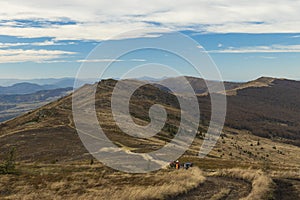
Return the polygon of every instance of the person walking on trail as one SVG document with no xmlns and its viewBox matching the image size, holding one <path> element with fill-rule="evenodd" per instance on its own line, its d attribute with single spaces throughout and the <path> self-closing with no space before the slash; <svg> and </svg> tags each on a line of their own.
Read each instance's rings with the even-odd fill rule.
<svg viewBox="0 0 300 200">
<path fill-rule="evenodd" d="M 176 169 L 179 169 L 180 168 L 180 164 L 178 160 L 175 162 Z"/>
</svg>

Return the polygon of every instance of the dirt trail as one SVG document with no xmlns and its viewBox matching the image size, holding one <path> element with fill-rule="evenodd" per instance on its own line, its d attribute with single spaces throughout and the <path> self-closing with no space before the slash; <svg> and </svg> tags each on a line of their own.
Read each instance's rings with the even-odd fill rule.
<svg viewBox="0 0 300 200">
<path fill-rule="evenodd" d="M 215 199 L 224 200 L 228 199 L 232 200 L 236 200 L 246 196 L 251 192 L 251 183 L 239 179 L 224 177 L 207 177 L 207 180 L 202 184 L 201 185 L 185 194 L 182 194 L 175 197 L 170 198 L 167 200 L 200 200 Z"/>
<path fill-rule="evenodd" d="M 276 182 L 277 187 L 274 193 L 274 198 L 277 200 L 293 200 L 300 199 L 300 179 L 274 179 L 275 184 Z"/>
</svg>

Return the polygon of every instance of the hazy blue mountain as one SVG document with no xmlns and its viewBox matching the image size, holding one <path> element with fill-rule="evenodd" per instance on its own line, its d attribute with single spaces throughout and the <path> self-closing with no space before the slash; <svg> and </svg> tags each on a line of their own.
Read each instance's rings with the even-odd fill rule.
<svg viewBox="0 0 300 200">
<path fill-rule="evenodd" d="M 67 88 L 62 88 L 46 90 L 38 91 L 33 93 L 27 94 L 20 94 L 0 95 L 0 102 L 1 104 L 10 103 L 15 103 L 13 104 L 20 103 L 30 103 L 40 101 L 46 101 L 51 99 L 54 97 L 60 97 L 65 95 L 69 92 L 73 91 L 73 88 L 71 87 Z"/>
<path fill-rule="evenodd" d="M 41 85 L 30 83 L 18 83 L 11 86 L 4 87 L 0 86 L 0 94 L 28 94 L 43 90 L 48 90 L 55 89 L 58 87 L 54 85 Z"/>
<path fill-rule="evenodd" d="M 75 79 L 76 78 L 70 78 L 66 77 L 68 78 L 54 78 L 36 79 L 0 79 L 0 86 L 4 87 L 11 86 L 15 84 L 22 83 L 29 83 L 41 85 L 52 85 L 57 87 L 55 88 L 60 88 L 73 87 Z M 81 86 L 87 83 L 93 83 L 97 81 L 96 79 L 85 79 L 81 80 L 78 80 L 79 86 Z"/>
<path fill-rule="evenodd" d="M 37 108 L 53 101 L 70 93 L 74 89 L 71 87 L 67 88 L 63 88 L 47 90 L 38 91 L 33 93 L 27 94 L 13 94 L 7 95 L 0 94 L 0 122 L 2 122 L 13 118 L 20 115 Z"/>
<path fill-rule="evenodd" d="M 168 77 L 165 76 L 160 78 L 156 78 L 147 76 L 142 76 L 144 77 L 135 78 L 138 80 L 146 81 L 155 82 L 161 81 L 168 78 Z"/>
</svg>

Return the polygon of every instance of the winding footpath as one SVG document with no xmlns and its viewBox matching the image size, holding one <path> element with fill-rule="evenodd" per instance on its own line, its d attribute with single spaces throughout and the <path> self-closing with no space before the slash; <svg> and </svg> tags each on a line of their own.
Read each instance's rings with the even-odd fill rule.
<svg viewBox="0 0 300 200">
<path fill-rule="evenodd" d="M 250 183 L 243 180 L 233 178 L 225 177 L 207 177 L 206 181 L 202 184 L 200 185 L 196 188 L 184 194 L 178 195 L 179 196 L 169 198 L 168 200 L 189 200 L 210 199 L 224 199 L 237 200 L 243 197 L 245 197 L 250 193 L 252 188 Z"/>
<path fill-rule="evenodd" d="M 247 196 L 250 194 L 252 188 L 251 183 L 240 179 L 225 177 L 207 177 L 206 181 L 198 186 L 198 187 L 186 193 L 178 195 L 179 196 L 167 198 L 167 200 L 205 200 L 209 199 L 216 200 L 237 200 Z M 273 179 L 276 186 L 275 190 L 273 194 L 273 200 L 293 200 L 300 199 L 300 179 Z"/>
</svg>

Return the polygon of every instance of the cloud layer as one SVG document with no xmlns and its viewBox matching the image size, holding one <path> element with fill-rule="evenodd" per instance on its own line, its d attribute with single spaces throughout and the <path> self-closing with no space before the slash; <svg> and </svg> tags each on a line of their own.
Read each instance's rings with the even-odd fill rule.
<svg viewBox="0 0 300 200">
<path fill-rule="evenodd" d="M 234 48 L 236 47 L 231 47 L 224 49 L 209 51 L 209 53 L 300 53 L 300 45 L 272 45 L 268 46 L 256 46 L 246 47 L 242 47 Z"/>
<path fill-rule="evenodd" d="M 37 42 L 33 39 L 32 42 L 10 42 L 0 41 L 0 63 L 36 62 L 41 63 L 70 62 L 68 58 L 73 57 L 76 53 L 56 47 L 63 45 L 67 46 L 74 43 L 59 40 L 82 40 L 101 41 L 113 38 L 116 39 L 142 37 L 159 37 L 159 32 L 149 32 L 150 27 L 154 30 L 159 27 L 170 28 L 178 31 L 189 30 L 200 34 L 209 33 L 300 33 L 300 0 L 279 0 L 275 2 L 270 0 L 255 0 L 251 1 L 237 0 L 218 0 L 214 1 L 200 0 L 167 0 L 163 1 L 155 0 L 147 1 L 129 0 L 125 1 L 115 0 L 88 0 L 84 1 L 74 0 L 51 1 L 39 0 L 12 0 L 8 1 L 0 1 L 0 35 L 21 37 L 26 38 L 36 38 L 47 37 L 43 42 Z M 300 52 L 300 45 L 281 45 L 234 47 L 227 47 L 219 42 L 217 50 L 210 51 L 210 53 L 269 53 L 292 52 Z M 81 58 L 74 58 L 72 62 L 112 62 L 112 59 L 85 60 Z M 134 59 L 129 62 L 142 62 L 145 60 Z M 122 60 L 113 60 L 117 62 L 125 62 Z M 300 35 L 296 35 L 292 38 L 298 38 Z M 131 31 L 138 29 L 141 31 Z M 132 32 L 123 34 L 128 31 Z"/>
<path fill-rule="evenodd" d="M 120 1 L 112 0 L 108 1 L 102 0 L 88 0 L 84 1 L 74 0 L 53 1 L 27 0 L 29 1 L 13 0 L 0 2 L 1 11 L 0 12 L 0 35 L 10 35 L 29 38 L 36 37 L 52 37 L 58 40 L 70 39 L 79 40 L 105 40 L 113 36 L 130 30 L 154 27 L 158 26 L 172 28 L 176 30 L 190 30 L 202 32 L 225 33 L 233 32 L 242 33 L 300 33 L 300 1 L 296 0 L 277 0 L 276 2 L 269 0 L 255 0 L 251 1 L 231 0 L 219 0 L 215 1 L 199 0 L 181 0 L 177 1 L 169 0 L 162 1 L 154 0 L 141 2 L 137 0 Z M 148 35 L 145 33 L 137 36 Z"/>
<path fill-rule="evenodd" d="M 35 62 L 39 63 L 50 62 L 59 62 L 55 59 L 60 59 L 66 56 L 68 56 L 76 54 L 75 52 L 62 51 L 56 50 L 33 50 L 13 49 L 0 49 L 0 63 L 8 63 L 29 62 Z"/>
</svg>

